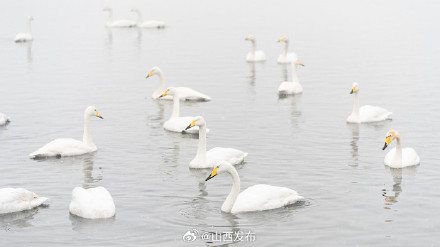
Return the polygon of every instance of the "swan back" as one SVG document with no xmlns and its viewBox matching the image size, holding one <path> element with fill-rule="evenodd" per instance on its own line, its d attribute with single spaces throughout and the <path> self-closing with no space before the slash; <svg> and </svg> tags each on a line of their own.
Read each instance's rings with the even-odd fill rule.
<svg viewBox="0 0 440 247">
<path fill-rule="evenodd" d="M 10 118 L 2 113 L 0 113 L 0 126 L 8 124 L 10 122 Z"/>
<path fill-rule="evenodd" d="M 84 189 L 80 187 L 75 187 L 72 192 L 72 198 L 71 202 L 69 206 L 70 213 L 81 217 L 90 219 L 105 218 L 113 217 L 115 214 L 115 205 L 112 197 L 110 193 L 103 187 L 99 187 L 87 189 Z"/>
<path fill-rule="evenodd" d="M 31 209 L 39 206 L 45 202 L 48 198 L 44 197 L 40 197 L 34 193 L 25 189 L 21 188 L 2 188 L 0 191 L 0 214 L 6 213 L 17 212 Z"/>
</svg>

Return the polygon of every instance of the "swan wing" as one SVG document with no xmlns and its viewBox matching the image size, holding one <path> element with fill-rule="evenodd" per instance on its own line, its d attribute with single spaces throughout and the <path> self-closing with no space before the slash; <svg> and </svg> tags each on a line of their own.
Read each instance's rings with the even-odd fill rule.
<svg viewBox="0 0 440 247">
<path fill-rule="evenodd" d="M 402 151 L 402 159 L 403 167 L 412 166 L 420 164 L 420 158 L 417 153 L 413 148 L 407 147 L 409 148 L 403 148 Z"/>
<path fill-rule="evenodd" d="M 45 145 L 36 151 L 30 154 L 30 158 L 41 158 L 45 157 L 64 156 L 70 156 L 79 155 L 91 152 L 96 151 L 96 149 L 90 147 L 85 144 L 81 141 L 73 139 L 65 138 L 57 139 Z"/>
<path fill-rule="evenodd" d="M 2 188 L 0 191 L 0 214 L 5 213 L 17 212 L 31 209 L 40 205 L 45 202 L 47 198 L 38 196 L 34 193 L 25 189 L 21 188 Z"/>
<path fill-rule="evenodd" d="M 245 190 L 241 193 L 238 196 L 231 211 L 231 213 L 268 210 L 282 207 L 296 202 L 303 199 L 297 192 L 291 189 L 285 187 L 281 187 L 262 184 L 258 184 L 250 187 Z"/>
<path fill-rule="evenodd" d="M 361 122 L 371 122 L 382 121 L 390 118 L 390 117 L 392 113 L 385 109 L 377 106 L 376 106 L 367 105 L 363 106 L 359 109 L 360 119 Z"/>
<path fill-rule="evenodd" d="M 107 26 L 112 27 L 120 28 L 129 27 L 134 27 L 138 24 L 134 21 L 128 20 L 118 20 L 113 22 L 112 22 L 107 25 Z"/>
<path fill-rule="evenodd" d="M 280 95 L 281 94 L 297 94 L 302 93 L 303 89 L 300 83 L 298 82 L 293 82 L 285 81 L 281 83 L 278 89 Z"/>
<path fill-rule="evenodd" d="M 187 87 L 176 87 L 177 91 L 178 90 L 180 97 L 182 100 L 197 101 L 210 101 L 211 99 L 211 97 L 195 90 Z"/>
<path fill-rule="evenodd" d="M 9 117 L 8 117 L 2 113 L 0 113 L 0 126 L 7 124 L 9 121 L 10 123 L 10 121 Z"/>
<path fill-rule="evenodd" d="M 84 189 L 80 187 L 75 187 L 72 192 L 72 199 L 69 208 L 70 213 L 85 218 L 93 219 L 100 218 L 107 218 L 111 217 L 115 215 L 115 205 L 112 197 L 110 193 L 103 187 L 99 187 L 87 189 Z"/>
<path fill-rule="evenodd" d="M 22 42 L 31 41 L 33 38 L 31 34 L 29 33 L 18 33 L 15 38 L 14 41 L 17 42 Z"/>
<path fill-rule="evenodd" d="M 141 27 L 144 28 L 163 28 L 165 27 L 165 23 L 163 21 L 153 20 L 148 20 L 150 21 L 146 21 L 142 23 Z"/>
<path fill-rule="evenodd" d="M 195 126 L 187 130 L 185 130 L 188 126 L 194 119 L 194 117 L 178 117 L 176 118 L 172 118 L 168 120 L 164 123 L 164 129 L 168 130 L 169 131 L 182 133 L 198 134 L 199 132 L 199 127 Z"/>
<path fill-rule="evenodd" d="M 278 59 L 278 63 L 292 63 L 290 62 L 298 60 L 298 58 L 296 54 L 297 53 L 290 52 L 292 53 L 287 53 L 286 55 L 284 54 L 279 55 Z"/>
<path fill-rule="evenodd" d="M 207 159 L 208 167 L 213 167 L 220 161 L 227 161 L 233 165 L 236 165 L 241 163 L 245 160 L 243 159 L 249 154 L 240 150 L 232 148 L 215 147 L 207 151 Z"/>
</svg>

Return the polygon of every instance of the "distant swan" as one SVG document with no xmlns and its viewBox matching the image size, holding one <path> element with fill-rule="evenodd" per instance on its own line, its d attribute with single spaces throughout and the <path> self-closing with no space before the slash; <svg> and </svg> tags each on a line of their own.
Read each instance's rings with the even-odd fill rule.
<svg viewBox="0 0 440 247">
<path fill-rule="evenodd" d="M 361 123 L 372 122 L 383 121 L 390 118 L 392 113 L 385 109 L 377 106 L 366 105 L 359 108 L 359 98 L 358 94 L 359 90 L 359 87 L 357 83 L 353 83 L 351 92 L 349 93 L 354 95 L 354 102 L 353 109 L 351 115 L 347 118 L 347 122 L 352 123 Z"/>
<path fill-rule="evenodd" d="M 116 28 L 127 28 L 136 27 L 137 23 L 135 21 L 129 20 L 121 20 L 113 21 L 113 12 L 111 8 L 106 7 L 106 8 L 103 9 L 103 11 L 107 11 L 109 12 L 109 16 L 108 20 L 106 24 L 107 27 Z"/>
<path fill-rule="evenodd" d="M 194 117 L 180 117 L 180 92 L 178 88 L 170 87 L 159 97 L 172 96 L 173 100 L 173 109 L 172 114 L 169 120 L 167 120 L 164 124 L 164 129 L 168 130 L 169 131 L 183 133 L 197 134 L 199 133 L 198 128 L 187 130 L 185 129 L 189 123 L 193 120 Z"/>
<path fill-rule="evenodd" d="M 395 130 L 389 130 L 386 135 L 385 146 L 384 144 L 383 150 L 385 150 L 392 140 L 396 140 L 396 146 L 389 151 L 385 157 L 384 162 L 387 166 L 394 168 L 400 168 L 417 165 L 420 163 L 420 158 L 417 153 L 413 148 L 402 148 L 400 134 Z"/>
<path fill-rule="evenodd" d="M 244 160 L 244 158 L 249 154 L 242 151 L 232 148 L 227 148 L 217 147 L 210 149 L 207 153 L 206 148 L 206 134 L 207 132 L 205 119 L 200 116 L 196 116 L 192 121 L 186 129 L 194 128 L 194 126 L 199 127 L 199 140 L 197 153 L 195 158 L 190 162 L 189 167 L 192 168 L 211 168 L 215 166 L 217 162 L 225 160 L 234 165 L 242 163 Z"/>
<path fill-rule="evenodd" d="M 280 42 L 284 42 L 285 44 L 285 46 L 282 54 L 279 55 L 278 59 L 278 63 L 290 63 L 293 61 L 299 60 L 298 59 L 296 53 L 292 52 L 289 53 L 288 51 L 289 45 L 289 41 L 287 37 L 284 37 L 277 41 Z"/>
<path fill-rule="evenodd" d="M 14 41 L 17 42 L 28 42 L 33 40 L 33 37 L 31 31 L 31 21 L 33 21 L 34 20 L 32 16 L 29 16 L 26 23 L 26 33 L 18 33 L 15 38 Z"/>
<path fill-rule="evenodd" d="M 93 116 L 103 119 L 94 106 L 90 106 L 85 109 L 84 115 L 84 128 L 83 141 L 72 139 L 62 138 L 64 139 L 57 139 L 45 145 L 36 151 L 30 154 L 29 157 L 33 159 L 48 157 L 57 157 L 70 156 L 81 155 L 87 153 L 93 152 L 97 150 L 97 148 L 92 139 L 90 125 L 90 117 Z"/>
<path fill-rule="evenodd" d="M 160 29 L 161 28 L 165 28 L 165 23 L 162 21 L 155 20 L 151 20 L 143 22 L 142 17 L 140 10 L 134 8 L 130 11 L 135 12 L 139 15 L 138 16 L 137 27 L 144 28 L 156 28 Z"/>
<path fill-rule="evenodd" d="M 305 66 L 298 59 L 291 61 L 292 81 L 285 81 L 281 83 L 278 89 L 280 95 L 282 95 L 299 94 L 303 92 L 303 88 L 299 82 L 297 75 L 297 67 L 298 65 Z"/>
<path fill-rule="evenodd" d="M 287 205 L 296 203 L 298 201 L 304 198 L 295 191 L 285 187 L 280 187 L 262 184 L 253 185 L 240 193 L 240 178 L 235 168 L 228 162 L 224 161 L 220 161 L 213 170 L 206 180 L 207 181 L 219 174 L 227 172 L 231 175 L 233 183 L 231 191 L 222 205 L 221 211 L 234 214 L 242 212 L 262 211 L 279 208 Z"/>
<path fill-rule="evenodd" d="M 208 96 L 192 89 L 187 87 L 174 87 L 179 91 L 179 95 L 181 100 L 190 101 L 210 101 L 211 97 Z M 160 85 L 158 89 L 152 94 L 152 98 L 155 99 L 159 99 L 159 98 L 167 100 L 172 100 L 172 97 L 170 96 L 161 97 L 161 96 L 165 90 L 165 82 L 164 75 L 160 68 L 156 66 L 155 67 L 154 66 L 146 77 L 147 78 L 151 77 L 153 75 L 158 75 L 160 80 Z"/>
<path fill-rule="evenodd" d="M 37 207 L 44 203 L 48 198 L 44 197 L 40 197 L 36 194 L 32 192 L 22 188 L 0 188 L 0 214 L 16 212 L 27 210 Z"/>
<path fill-rule="evenodd" d="M 2 113 L 0 113 L 0 126 L 2 126 L 8 124 L 10 122 L 10 118 Z"/>
<path fill-rule="evenodd" d="M 252 45 L 252 49 L 248 54 L 246 60 L 249 62 L 254 62 L 265 61 L 266 59 L 264 52 L 261 50 L 256 50 L 256 46 L 255 37 L 251 36 L 249 36 L 244 40 L 251 41 Z"/>
<path fill-rule="evenodd" d="M 115 216 L 115 205 L 112 197 L 108 190 L 103 187 L 98 187 L 86 189 L 79 187 L 75 187 L 72 192 L 72 199 L 69 208 L 70 213 L 81 217 L 89 219 L 108 218 Z"/>
</svg>

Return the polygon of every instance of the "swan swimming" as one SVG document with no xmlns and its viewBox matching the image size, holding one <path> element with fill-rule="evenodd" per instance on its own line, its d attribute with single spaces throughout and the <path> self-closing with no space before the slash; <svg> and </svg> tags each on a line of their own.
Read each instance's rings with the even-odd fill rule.
<svg viewBox="0 0 440 247">
<path fill-rule="evenodd" d="M 296 53 L 292 52 L 288 52 L 289 42 L 288 38 L 287 37 L 283 37 L 277 42 L 284 42 L 285 44 L 285 46 L 282 54 L 279 55 L 278 59 L 278 63 L 290 63 L 293 61 L 299 60 L 298 59 Z"/>
<path fill-rule="evenodd" d="M 206 126 L 206 122 L 204 118 L 200 116 L 196 116 L 198 117 L 193 118 L 191 123 L 187 127 L 186 129 L 194 128 L 195 126 L 199 128 L 199 140 L 197 153 L 195 158 L 190 162 L 189 167 L 192 168 L 211 168 L 215 166 L 217 162 L 225 160 L 234 165 L 242 163 L 244 160 L 244 158 L 249 154 L 242 151 L 235 149 L 231 148 L 227 148 L 217 147 L 210 149 L 207 153 L 206 148 L 206 135 L 207 131 Z"/>
<path fill-rule="evenodd" d="M 137 27 L 142 28 L 155 28 L 159 29 L 161 28 L 165 28 L 165 23 L 162 21 L 155 20 L 151 20 L 143 22 L 142 19 L 142 15 L 140 11 L 140 10 L 134 8 L 130 11 L 135 12 L 139 15 L 138 16 Z"/>
<path fill-rule="evenodd" d="M 98 187 L 86 189 L 79 187 L 75 187 L 72 192 L 72 198 L 71 202 L 69 206 L 69 210 L 71 214 L 76 215 L 80 217 L 89 219 L 108 218 L 115 216 L 115 205 L 112 197 L 108 190 L 103 187 Z"/>
<path fill-rule="evenodd" d="M 255 37 L 251 36 L 249 36 L 244 40 L 251 41 L 252 45 L 252 49 L 248 54 L 246 60 L 249 62 L 254 62 L 265 61 L 266 59 L 264 52 L 261 50 L 256 50 L 256 44 Z"/>
<path fill-rule="evenodd" d="M 15 37 L 14 41 L 17 42 L 28 42 L 33 40 L 33 37 L 31 31 L 31 21 L 33 21 L 34 20 L 32 16 L 29 16 L 26 23 L 26 33 L 18 33 Z"/>
<path fill-rule="evenodd" d="M 400 134 L 395 130 L 389 130 L 386 135 L 386 138 L 383 150 L 385 150 L 392 140 L 396 140 L 396 146 L 389 151 L 385 157 L 384 162 L 387 166 L 394 168 L 402 168 L 410 166 L 414 166 L 420 164 L 420 158 L 417 153 L 413 148 L 403 148 L 402 150 L 401 139 Z"/>
<path fill-rule="evenodd" d="M 179 91 L 179 95 L 181 100 L 190 101 L 210 101 L 211 97 L 208 96 L 192 89 L 187 87 L 175 87 L 175 89 Z M 165 96 L 161 97 L 161 96 L 165 90 L 165 82 L 164 75 L 160 68 L 156 66 L 155 67 L 154 66 L 146 77 L 147 78 L 148 78 L 154 75 L 158 75 L 160 80 L 160 85 L 158 89 L 152 94 L 152 98 L 155 99 L 159 99 L 172 100 L 172 96 Z"/>
<path fill-rule="evenodd" d="M 112 28 L 127 28 L 136 27 L 137 23 L 135 21 L 129 20 L 119 20 L 113 21 L 113 12 L 111 8 L 107 7 L 103 9 L 103 11 L 107 11 L 109 12 L 109 16 L 106 26 Z"/>
<path fill-rule="evenodd" d="M 164 129 L 174 132 L 194 134 L 198 134 L 199 132 L 198 128 L 192 129 L 189 130 L 185 129 L 190 122 L 195 118 L 193 117 L 180 117 L 180 92 L 177 88 L 171 87 L 170 87 L 159 97 L 171 96 L 173 99 L 173 109 L 172 114 L 169 120 L 167 120 L 164 124 Z"/>
<path fill-rule="evenodd" d="M 237 213 L 244 212 L 261 211 L 279 208 L 291 204 L 293 204 L 300 200 L 305 199 L 293 190 L 285 187 L 281 187 L 262 184 L 253 185 L 240 193 L 240 179 L 237 170 L 228 162 L 224 161 L 220 161 L 213 170 L 211 174 L 204 180 L 207 181 L 219 174 L 228 173 L 231 175 L 233 183 L 232 188 L 221 208 L 223 212 L 235 214 Z"/>
<path fill-rule="evenodd" d="M 103 119 L 94 106 L 90 106 L 85 109 L 84 115 L 84 126 L 83 141 L 68 138 L 58 139 L 52 141 L 29 155 L 30 158 L 35 159 L 47 157 L 59 157 L 80 155 L 96 151 L 97 148 L 93 141 L 91 134 L 90 121 L 90 117 L 93 116 Z"/>
<path fill-rule="evenodd" d="M 37 207 L 44 203 L 48 198 L 44 197 L 40 197 L 36 194 L 32 192 L 22 188 L 0 188 L 0 214 L 16 212 L 27 210 Z"/>
<path fill-rule="evenodd" d="M 362 123 L 382 121 L 389 119 L 392 113 L 385 109 L 377 106 L 366 105 L 359 108 L 359 97 L 358 95 L 359 91 L 359 87 L 358 83 L 353 83 L 351 92 L 349 93 L 354 95 L 354 102 L 353 109 L 351 115 L 347 118 L 347 122 L 352 123 Z"/>
<path fill-rule="evenodd" d="M 6 125 L 10 122 L 10 118 L 2 113 L 0 113 L 0 126 L 2 126 Z"/>
<path fill-rule="evenodd" d="M 281 83 L 278 89 L 279 94 L 282 95 L 299 94 L 303 92 L 303 88 L 299 82 L 297 75 L 297 65 L 304 66 L 298 59 L 295 60 L 291 62 L 292 77 L 292 81 L 285 81 Z"/>
</svg>

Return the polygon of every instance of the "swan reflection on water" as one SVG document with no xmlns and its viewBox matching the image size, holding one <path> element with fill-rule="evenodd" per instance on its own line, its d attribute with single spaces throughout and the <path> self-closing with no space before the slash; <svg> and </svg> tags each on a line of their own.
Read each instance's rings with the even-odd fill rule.
<svg viewBox="0 0 440 247">
<path fill-rule="evenodd" d="M 385 199 L 385 205 L 391 205 L 398 202 L 398 198 L 402 192 L 402 184 L 403 176 L 413 176 L 416 174 L 417 168 L 419 166 L 414 166 L 403 168 L 391 168 L 385 165 L 385 169 L 390 172 L 394 182 L 392 190 L 393 194 L 392 194 L 384 188 L 382 191 L 382 195 Z"/>
</svg>

